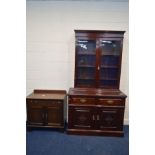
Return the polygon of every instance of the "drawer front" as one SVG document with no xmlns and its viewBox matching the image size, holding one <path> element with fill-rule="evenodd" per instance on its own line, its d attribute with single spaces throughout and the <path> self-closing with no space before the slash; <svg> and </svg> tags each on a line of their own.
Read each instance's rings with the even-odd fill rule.
<svg viewBox="0 0 155 155">
<path fill-rule="evenodd" d="M 69 99 L 69 103 L 72 104 L 95 104 L 96 102 L 95 98 L 79 97 L 70 97 Z"/>
<path fill-rule="evenodd" d="M 43 100 L 33 99 L 29 99 L 28 101 L 27 99 L 27 104 L 30 105 L 36 106 L 34 105 L 38 106 L 36 105 L 45 106 L 58 106 L 62 105 L 63 101 L 57 100 Z"/>
<path fill-rule="evenodd" d="M 100 100 L 99 98 L 97 103 L 100 105 L 112 106 L 116 106 L 114 105 L 119 106 L 124 106 L 125 104 L 125 100 L 123 99 L 106 99 L 100 98 Z"/>
</svg>

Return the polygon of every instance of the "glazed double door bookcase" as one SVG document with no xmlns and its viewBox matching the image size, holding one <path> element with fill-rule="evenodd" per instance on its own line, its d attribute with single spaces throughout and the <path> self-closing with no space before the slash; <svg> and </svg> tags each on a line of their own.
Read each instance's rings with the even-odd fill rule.
<svg viewBox="0 0 155 155">
<path fill-rule="evenodd" d="M 123 42 L 123 37 L 124 31 L 119 32 L 102 32 L 104 33 L 97 31 L 90 32 L 79 30 L 75 30 L 76 38 L 75 60 L 75 78 L 74 87 L 80 87 L 87 88 L 85 87 L 100 88 L 119 88 L 120 77 L 121 63 L 122 54 Z"/>
<path fill-rule="evenodd" d="M 123 126 L 125 105 L 126 97 L 127 97 L 124 93 L 119 90 L 121 70 L 121 65 L 123 45 L 124 31 L 109 31 L 87 30 L 75 30 L 75 67 L 74 84 L 74 88 L 70 88 L 68 94 L 68 127 L 67 132 L 70 134 L 93 135 L 123 136 Z"/>
</svg>

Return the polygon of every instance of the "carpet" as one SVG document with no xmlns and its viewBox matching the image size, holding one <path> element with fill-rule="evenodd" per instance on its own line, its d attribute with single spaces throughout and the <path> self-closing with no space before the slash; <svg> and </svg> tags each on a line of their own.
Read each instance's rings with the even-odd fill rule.
<svg viewBox="0 0 155 155">
<path fill-rule="evenodd" d="M 89 136 L 69 135 L 55 130 L 47 129 L 41 129 L 33 130 L 29 132 L 26 133 L 26 155 L 128 155 L 129 153 L 129 126 L 124 126 L 124 129 L 125 133 L 124 137 L 115 137 L 95 136 Z"/>
</svg>

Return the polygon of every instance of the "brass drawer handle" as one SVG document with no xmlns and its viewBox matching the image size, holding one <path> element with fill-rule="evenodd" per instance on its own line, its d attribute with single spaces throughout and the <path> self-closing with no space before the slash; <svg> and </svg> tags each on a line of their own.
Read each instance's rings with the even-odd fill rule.
<svg viewBox="0 0 155 155">
<path fill-rule="evenodd" d="M 81 104 L 82 103 L 84 103 L 88 100 L 84 99 L 80 99 Z"/>
<path fill-rule="evenodd" d="M 115 102 L 112 100 L 108 100 L 107 103 L 109 104 L 113 104 Z"/>
</svg>

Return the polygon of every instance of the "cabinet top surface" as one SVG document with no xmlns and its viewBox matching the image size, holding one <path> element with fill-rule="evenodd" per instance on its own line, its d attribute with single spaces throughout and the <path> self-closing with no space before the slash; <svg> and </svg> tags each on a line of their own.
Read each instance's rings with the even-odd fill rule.
<svg viewBox="0 0 155 155">
<path fill-rule="evenodd" d="M 126 98 L 127 96 L 119 90 L 117 89 L 104 89 L 88 88 L 70 88 L 69 91 L 68 95 L 83 96 L 87 96 L 102 97 L 117 97 Z"/>
<path fill-rule="evenodd" d="M 30 99 L 50 99 L 59 100 L 63 100 L 64 99 L 66 95 L 66 91 L 64 90 L 34 90 L 33 93 L 32 93 L 25 98 Z"/>
<path fill-rule="evenodd" d="M 124 34 L 126 32 L 124 31 L 109 30 L 73 30 L 77 33 L 120 33 Z"/>
</svg>

